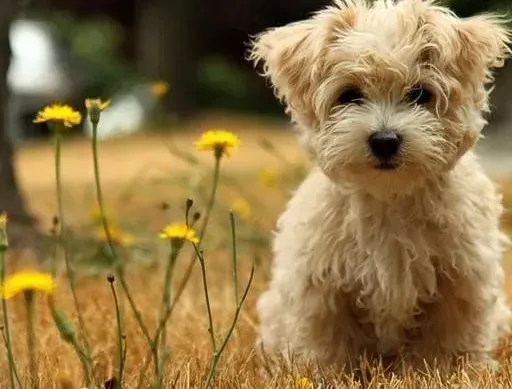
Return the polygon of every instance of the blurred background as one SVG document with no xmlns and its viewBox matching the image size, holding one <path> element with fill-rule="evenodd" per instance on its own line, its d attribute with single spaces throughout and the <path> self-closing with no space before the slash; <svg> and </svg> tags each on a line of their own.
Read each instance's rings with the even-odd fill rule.
<svg viewBox="0 0 512 389">
<path fill-rule="evenodd" d="M 254 130 L 284 132 L 287 128 L 286 120 L 270 89 L 244 58 L 250 36 L 268 28 L 305 18 L 330 1 L 320 0 L 1 0 L 0 17 L 0 123 L 6 123 L 0 129 L 0 204 L 17 224 L 33 226 L 38 209 L 28 212 L 25 197 L 34 197 L 33 184 L 47 175 L 48 183 L 53 179 L 50 154 L 36 154 L 39 146 L 51 151 L 49 132 L 45 126 L 32 124 L 32 120 L 37 110 L 52 101 L 67 102 L 84 113 L 83 98 L 97 96 L 112 99 L 112 106 L 103 114 L 100 137 L 105 140 L 117 139 L 140 131 L 173 134 L 190 127 L 200 118 L 204 118 L 196 128 L 200 132 L 208 126 L 236 124 L 236 128 L 227 128 L 239 133 L 242 138 L 246 125 Z M 493 94 L 493 109 L 487 134 L 489 139 L 482 147 L 489 157 L 486 161 L 492 169 L 512 170 L 512 163 L 507 163 L 509 126 L 512 121 L 512 63 L 510 62 L 497 74 L 497 86 Z M 506 11 L 512 4 L 511 0 L 452 0 L 447 2 L 460 16 L 467 16 L 487 10 Z M 91 129 L 85 125 L 73 129 L 69 136 L 76 139 L 87 139 Z M 82 173 L 69 168 L 69 179 Z M 119 170 L 129 170 L 135 168 L 124 166 Z"/>
</svg>

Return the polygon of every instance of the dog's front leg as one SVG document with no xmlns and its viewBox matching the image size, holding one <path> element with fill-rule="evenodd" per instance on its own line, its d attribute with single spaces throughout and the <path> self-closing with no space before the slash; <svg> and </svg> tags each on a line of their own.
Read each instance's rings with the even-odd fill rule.
<svg viewBox="0 0 512 389">
<path fill-rule="evenodd" d="M 258 309 L 260 317 L 260 340 L 263 351 L 269 354 L 279 353 L 288 361 L 293 361 L 301 363 L 318 363 L 323 366 L 331 364 L 342 365 L 349 363 L 349 358 L 357 354 L 356 334 L 357 326 L 345 304 L 344 296 L 330 287 L 308 286 L 303 289 L 297 281 L 275 284 L 265 293 L 261 297 L 258 303 Z"/>
<path fill-rule="evenodd" d="M 475 279 L 455 282 L 447 280 L 442 280 L 440 300 L 427 307 L 423 329 L 417 343 L 413 345 L 413 352 L 416 364 L 436 366 L 442 370 L 450 368 L 463 361 L 471 363 L 475 367 L 493 367 L 494 363 L 491 354 L 496 345 L 503 328 L 506 319 L 509 315 L 509 311 L 499 291 L 491 289 L 488 285 L 477 283 Z"/>
</svg>

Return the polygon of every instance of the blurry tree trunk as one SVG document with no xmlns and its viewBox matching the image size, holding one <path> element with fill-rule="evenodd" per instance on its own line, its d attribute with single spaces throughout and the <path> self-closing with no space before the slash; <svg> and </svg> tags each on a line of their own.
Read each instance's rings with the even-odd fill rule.
<svg viewBox="0 0 512 389">
<path fill-rule="evenodd" d="M 166 99 L 166 107 L 171 115 L 175 115 L 179 118 L 186 117 L 194 113 L 197 107 L 196 74 L 199 55 L 199 44 L 201 34 L 198 17 L 199 9 L 198 0 L 150 0 L 140 2 L 139 19 L 137 24 L 138 32 L 138 52 L 141 70 L 147 76 L 155 80 L 164 80 L 169 83 L 170 89 Z"/>
<path fill-rule="evenodd" d="M 0 211 L 7 211 L 9 219 L 9 232 L 10 244 L 16 248 L 24 248 L 31 246 L 30 248 L 37 246 L 38 236 L 36 229 L 36 220 L 28 213 L 18 186 L 13 165 L 14 161 L 13 148 L 6 126 L 6 112 L 9 100 L 9 95 L 7 83 L 7 74 L 10 62 L 11 53 L 9 39 L 9 30 L 11 23 L 14 18 L 16 9 L 12 0 L 0 0 L 0 6 L 2 11 L 0 14 L 0 38 L 1 42 L 0 51 L 0 70 L 1 74 L 0 79 Z"/>
</svg>

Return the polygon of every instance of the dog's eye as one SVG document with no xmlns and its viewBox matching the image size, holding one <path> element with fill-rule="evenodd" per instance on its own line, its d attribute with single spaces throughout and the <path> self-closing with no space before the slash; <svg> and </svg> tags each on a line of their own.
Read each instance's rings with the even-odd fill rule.
<svg viewBox="0 0 512 389">
<path fill-rule="evenodd" d="M 364 99 L 364 96 L 360 89 L 353 87 L 344 90 L 340 95 L 337 100 L 338 104 L 343 105 L 349 104 L 353 103 L 360 104 L 362 103 L 362 99 Z"/>
<path fill-rule="evenodd" d="M 424 105 L 429 103 L 431 102 L 433 98 L 433 94 L 428 90 L 421 86 L 416 86 L 408 92 L 407 96 L 406 96 L 408 101 L 412 103 L 420 105 Z"/>
</svg>

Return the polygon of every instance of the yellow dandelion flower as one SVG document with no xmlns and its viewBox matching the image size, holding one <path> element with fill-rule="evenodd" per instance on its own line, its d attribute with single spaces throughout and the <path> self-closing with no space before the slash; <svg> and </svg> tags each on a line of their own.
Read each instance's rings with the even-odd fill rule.
<svg viewBox="0 0 512 389">
<path fill-rule="evenodd" d="M 50 274 L 38 272 L 20 272 L 6 278 L 0 290 L 0 295 L 5 299 L 9 299 L 20 293 L 31 291 L 49 293 L 49 294 L 53 293 L 56 287 L 54 279 Z"/>
<path fill-rule="evenodd" d="M 307 378 L 298 376 L 296 379 L 296 389 L 313 389 L 313 385 L 311 381 Z"/>
<path fill-rule="evenodd" d="M 210 130 L 203 133 L 199 139 L 195 142 L 195 146 L 197 150 L 204 151 L 214 151 L 217 158 L 219 158 L 224 155 L 229 156 L 232 149 L 236 149 L 240 145 L 240 141 L 238 137 L 234 134 L 228 131 L 224 130 Z"/>
<path fill-rule="evenodd" d="M 123 231 L 115 225 L 109 225 L 108 228 L 110 237 L 113 243 L 121 247 L 128 247 L 132 245 L 134 240 L 133 236 Z M 108 239 L 104 227 L 97 227 L 96 234 L 97 238 L 104 242 L 108 242 Z"/>
<path fill-rule="evenodd" d="M 167 94 L 169 90 L 169 86 L 167 82 L 162 80 L 157 80 L 159 81 L 155 81 L 150 84 L 150 89 L 153 94 L 158 97 L 161 97 Z"/>
<path fill-rule="evenodd" d="M 233 211 L 239 218 L 243 220 L 247 220 L 251 217 L 252 211 L 250 204 L 244 199 L 242 198 L 237 198 L 232 204 L 232 209 Z"/>
<path fill-rule="evenodd" d="M 57 104 L 53 104 L 45 107 L 37 113 L 36 118 L 32 121 L 35 123 L 40 123 L 47 122 L 58 123 L 62 124 L 66 127 L 72 127 L 76 125 L 80 124 L 82 118 L 80 112 L 74 110 L 70 106 L 66 105 Z"/>
<path fill-rule="evenodd" d="M 184 224 L 175 223 L 165 226 L 159 235 L 160 239 L 168 239 L 177 241 L 182 242 L 186 240 L 192 243 L 198 243 L 199 240 L 194 229 L 188 227 Z"/>
<path fill-rule="evenodd" d="M 265 187 L 266 188 L 272 188 L 276 186 L 277 184 L 279 175 L 277 169 L 274 167 L 265 167 L 260 170 L 258 174 L 258 180 L 261 186 Z"/>
</svg>

